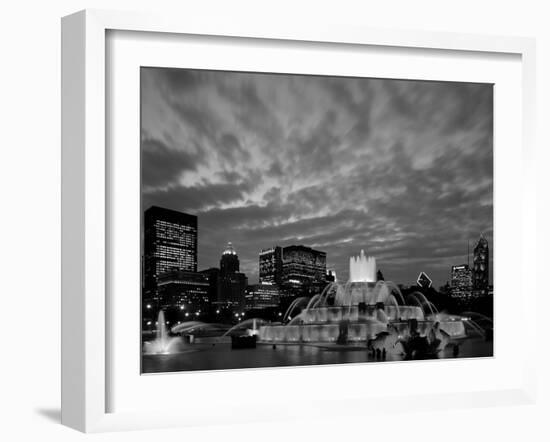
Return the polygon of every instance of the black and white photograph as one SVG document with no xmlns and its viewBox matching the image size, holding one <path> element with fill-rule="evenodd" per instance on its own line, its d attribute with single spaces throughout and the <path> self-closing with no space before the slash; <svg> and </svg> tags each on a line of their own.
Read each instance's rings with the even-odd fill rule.
<svg viewBox="0 0 550 442">
<path fill-rule="evenodd" d="M 140 67 L 141 231 L 142 276 L 141 295 L 141 373 L 175 372 L 424 360 L 493 357 L 493 84 L 418 80 Z"/>
<path fill-rule="evenodd" d="M 358 440 L 424 442 L 430 437 L 452 442 L 549 442 L 550 360 L 546 332 L 550 302 L 547 285 L 550 262 L 550 129 L 550 32 L 547 3 L 534 1 L 465 0 L 449 7 L 437 1 L 300 0 L 254 1 L 19 0 L 2 3 L 2 161 L 2 326 L 6 345 L 2 357 L 0 442 L 149 442 L 155 438 L 179 442 L 241 442 L 248 437 L 264 442 L 354 442 Z"/>
</svg>

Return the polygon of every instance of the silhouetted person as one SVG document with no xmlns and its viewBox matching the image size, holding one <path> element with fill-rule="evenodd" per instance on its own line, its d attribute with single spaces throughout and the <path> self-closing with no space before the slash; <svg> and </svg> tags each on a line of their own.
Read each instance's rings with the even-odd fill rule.
<svg viewBox="0 0 550 442">
<path fill-rule="evenodd" d="M 453 357 L 457 357 L 459 353 L 459 346 L 455 344 L 453 347 Z"/>
</svg>

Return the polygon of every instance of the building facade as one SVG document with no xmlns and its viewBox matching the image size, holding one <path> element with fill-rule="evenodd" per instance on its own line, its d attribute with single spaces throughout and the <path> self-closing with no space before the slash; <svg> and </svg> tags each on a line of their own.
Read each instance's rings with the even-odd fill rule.
<svg viewBox="0 0 550 442">
<path fill-rule="evenodd" d="M 289 285 L 306 285 L 322 283 L 326 282 L 326 276 L 327 272 L 326 265 L 326 252 L 318 251 L 302 245 L 291 245 L 282 249 L 282 283 Z"/>
<path fill-rule="evenodd" d="M 277 285 L 269 283 L 265 284 L 259 284 L 251 285 L 247 287 L 245 295 L 245 309 L 249 310 L 256 309 L 274 308 L 279 306 L 279 301 L 280 293 Z"/>
<path fill-rule="evenodd" d="M 186 271 L 172 271 L 161 274 L 157 280 L 160 308 L 171 307 L 177 307 L 187 312 L 193 313 L 206 311 L 210 304 L 209 292 L 210 283 L 206 274 Z"/>
<path fill-rule="evenodd" d="M 451 296 L 460 300 L 465 300 L 469 299 L 472 295 L 472 271 L 466 263 L 461 265 L 453 266 L 451 272 Z"/>
<path fill-rule="evenodd" d="M 273 247 L 273 248 L 262 250 L 259 255 L 259 280 L 261 284 L 281 284 L 282 280 L 282 266 L 283 268 L 282 248 L 278 246 Z"/>
<path fill-rule="evenodd" d="M 489 290 L 489 245 L 487 240 L 481 235 L 477 243 L 474 248 L 472 276 L 473 280 L 473 289 L 474 295 L 479 296 L 487 295 Z"/>
<path fill-rule="evenodd" d="M 191 215 L 160 207 L 153 206 L 145 211 L 144 216 L 143 286 L 145 299 L 158 302 L 158 279 L 161 274 L 176 271 L 184 271 L 197 272 L 197 238 L 198 232 L 196 216 Z"/>
<path fill-rule="evenodd" d="M 208 295 L 210 304 L 216 304 L 220 296 L 220 269 L 214 267 L 199 271 L 204 275 L 209 284 Z"/>
</svg>

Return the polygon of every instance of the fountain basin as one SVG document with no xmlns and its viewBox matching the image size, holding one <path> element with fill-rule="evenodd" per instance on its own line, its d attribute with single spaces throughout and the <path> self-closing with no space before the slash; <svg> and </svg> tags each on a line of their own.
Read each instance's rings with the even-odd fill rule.
<svg viewBox="0 0 550 442">
<path fill-rule="evenodd" d="M 391 346 L 395 346 L 396 341 L 403 337 L 409 336 L 413 333 L 421 337 L 426 337 L 431 333 L 438 336 L 438 339 L 461 339 L 466 337 L 465 324 L 460 320 L 446 320 L 438 321 L 431 319 L 426 319 L 414 307 L 404 310 L 408 313 L 408 319 L 388 320 L 394 314 L 390 310 L 386 316 L 385 310 L 377 309 L 375 314 L 363 317 L 359 320 L 351 320 L 354 315 L 348 316 L 343 312 L 332 317 L 346 317 L 346 319 L 338 321 L 315 321 L 323 318 L 323 314 L 307 316 L 303 323 L 283 325 L 265 325 L 260 327 L 258 331 L 258 342 L 263 343 L 333 343 L 338 341 L 344 332 L 346 343 L 368 343 L 375 340 L 383 334 L 396 336 L 392 342 L 385 346 L 389 352 Z"/>
</svg>

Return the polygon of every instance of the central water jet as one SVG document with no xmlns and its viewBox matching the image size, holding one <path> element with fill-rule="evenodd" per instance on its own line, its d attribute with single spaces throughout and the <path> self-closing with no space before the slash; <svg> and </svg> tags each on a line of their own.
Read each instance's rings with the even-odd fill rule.
<svg viewBox="0 0 550 442">
<path fill-rule="evenodd" d="M 349 269 L 350 273 L 349 280 L 351 282 L 376 282 L 376 275 L 377 271 L 376 264 L 376 259 L 373 257 L 365 255 L 364 250 L 361 250 L 360 255 L 350 257 Z"/>
</svg>

